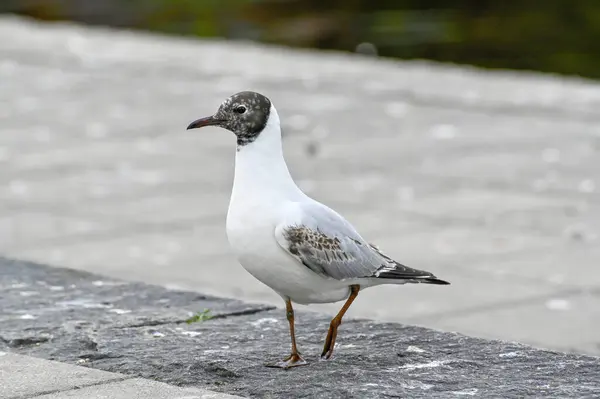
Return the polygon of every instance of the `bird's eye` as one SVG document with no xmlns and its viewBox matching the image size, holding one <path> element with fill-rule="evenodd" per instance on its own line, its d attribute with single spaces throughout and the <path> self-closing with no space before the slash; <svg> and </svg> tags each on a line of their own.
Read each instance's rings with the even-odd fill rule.
<svg viewBox="0 0 600 399">
<path fill-rule="evenodd" d="M 242 114 L 246 112 L 246 107 L 244 106 L 239 106 L 235 108 L 234 111 L 235 112 L 239 114 Z"/>
</svg>

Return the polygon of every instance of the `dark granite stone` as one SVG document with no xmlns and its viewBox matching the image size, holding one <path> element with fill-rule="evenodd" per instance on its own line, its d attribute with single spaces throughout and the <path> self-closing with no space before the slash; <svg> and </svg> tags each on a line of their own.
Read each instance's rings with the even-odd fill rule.
<svg viewBox="0 0 600 399">
<path fill-rule="evenodd" d="M 331 361 L 317 361 L 330 320 L 328 316 L 307 312 L 297 312 L 297 331 L 300 348 L 310 365 L 285 371 L 263 367 L 265 362 L 279 360 L 289 353 L 288 327 L 282 310 L 230 300 L 203 296 L 196 293 L 172 291 L 156 286 L 118 281 L 80 272 L 0 259 L 0 349 L 110 371 L 140 376 L 183 386 L 195 386 L 244 396 L 277 398 L 300 397 L 336 398 L 441 397 L 465 396 L 514 398 L 529 397 L 579 398 L 600 396 L 600 359 L 537 349 L 516 343 L 480 339 L 418 327 L 364 320 L 346 320 L 340 329 L 336 353 Z M 213 319 L 188 325 L 184 322 L 191 314 L 209 308 Z"/>
</svg>

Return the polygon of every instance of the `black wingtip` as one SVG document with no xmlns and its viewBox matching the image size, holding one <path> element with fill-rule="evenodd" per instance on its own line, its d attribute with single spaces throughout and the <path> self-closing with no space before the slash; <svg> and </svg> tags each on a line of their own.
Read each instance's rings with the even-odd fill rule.
<svg viewBox="0 0 600 399">
<path fill-rule="evenodd" d="M 423 279 L 423 281 L 422 282 L 430 284 L 441 285 L 450 285 L 450 282 L 433 277 L 434 278 L 429 278 Z"/>
</svg>

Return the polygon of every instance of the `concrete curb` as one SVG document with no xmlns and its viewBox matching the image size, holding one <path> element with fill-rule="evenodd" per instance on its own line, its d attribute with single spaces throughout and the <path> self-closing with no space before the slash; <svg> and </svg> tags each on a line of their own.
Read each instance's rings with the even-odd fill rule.
<svg viewBox="0 0 600 399">
<path fill-rule="evenodd" d="M 346 318 L 340 331 L 336 353 L 331 361 L 318 361 L 331 316 L 298 310 L 296 330 L 299 346 L 309 366 L 289 370 L 266 368 L 265 363 L 280 360 L 289 353 L 289 333 L 283 310 L 267 306 L 173 290 L 141 283 L 129 283 L 84 272 L 0 259 L 0 350 L 67 363 L 50 363 L 37 359 L 3 355 L 0 365 L 4 387 L 0 397 L 19 398 L 56 390 L 53 397 L 87 397 L 130 398 L 136 391 L 143 399 L 208 395 L 204 389 L 248 397 L 373 398 L 407 396 L 413 398 L 449 397 L 471 395 L 489 397 L 546 397 L 579 398 L 599 395 L 600 358 L 538 349 L 513 342 L 488 340 L 408 325 Z M 200 322 L 186 324 L 186 318 L 207 308 L 211 317 Z M 201 390 L 186 391 L 144 379 Z M 86 395 L 72 389 L 86 386 Z"/>
</svg>

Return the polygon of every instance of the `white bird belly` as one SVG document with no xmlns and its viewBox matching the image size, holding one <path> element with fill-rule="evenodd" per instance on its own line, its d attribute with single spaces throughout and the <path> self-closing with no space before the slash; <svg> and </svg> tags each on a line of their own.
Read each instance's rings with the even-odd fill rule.
<svg viewBox="0 0 600 399">
<path fill-rule="evenodd" d="M 253 229 L 237 228 L 228 228 L 227 232 L 230 244 L 240 263 L 250 274 L 285 298 L 289 298 L 294 302 L 301 304 L 337 302 L 348 297 L 350 290 L 347 282 L 322 277 L 297 261 L 284 251 L 275 240 L 274 233 L 274 226 L 253 226 Z"/>
</svg>

